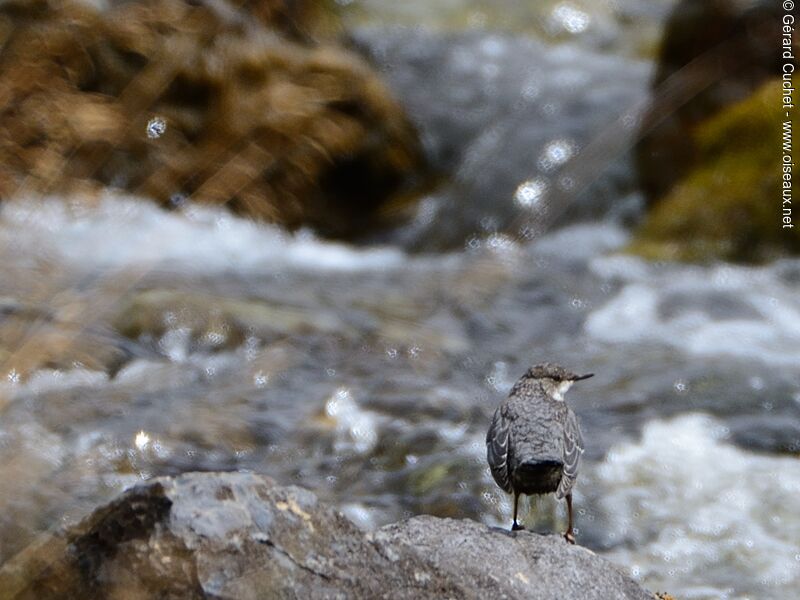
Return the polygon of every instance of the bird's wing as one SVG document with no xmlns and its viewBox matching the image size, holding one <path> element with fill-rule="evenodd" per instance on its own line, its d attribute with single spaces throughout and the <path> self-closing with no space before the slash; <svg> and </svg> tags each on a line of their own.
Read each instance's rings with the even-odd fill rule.
<svg viewBox="0 0 800 600">
<path fill-rule="evenodd" d="M 567 409 L 567 415 L 564 428 L 563 469 L 563 474 L 556 493 L 557 498 L 564 498 L 571 490 L 577 477 L 580 457 L 584 450 L 584 444 L 578 421 L 575 414 L 571 409 Z"/>
<path fill-rule="evenodd" d="M 502 406 L 496 410 L 487 434 L 486 440 L 487 448 L 487 458 L 490 468 L 493 477 L 498 486 L 508 493 L 512 492 L 508 466 L 509 450 L 509 420 L 504 416 Z"/>
</svg>

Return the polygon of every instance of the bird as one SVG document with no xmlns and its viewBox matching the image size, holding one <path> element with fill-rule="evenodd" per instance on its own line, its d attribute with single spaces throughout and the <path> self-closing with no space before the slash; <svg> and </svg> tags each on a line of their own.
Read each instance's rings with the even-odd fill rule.
<svg viewBox="0 0 800 600">
<path fill-rule="evenodd" d="M 513 386 L 508 397 L 496 408 L 486 438 L 487 458 L 493 479 L 501 489 L 514 495 L 512 531 L 525 529 L 517 523 L 517 506 L 520 495 L 555 493 L 557 498 L 567 500 L 568 524 L 563 536 L 569 543 L 574 544 L 572 505 L 572 490 L 577 477 L 580 458 L 584 450 L 584 443 L 577 417 L 564 400 L 565 393 L 577 381 L 587 379 L 594 374 L 578 375 L 552 362 L 533 365 Z"/>
</svg>

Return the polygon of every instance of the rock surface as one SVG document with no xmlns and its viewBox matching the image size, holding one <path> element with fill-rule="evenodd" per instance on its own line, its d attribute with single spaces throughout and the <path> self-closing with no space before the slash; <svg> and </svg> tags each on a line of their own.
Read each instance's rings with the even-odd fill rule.
<svg viewBox="0 0 800 600">
<path fill-rule="evenodd" d="M 354 31 L 354 43 L 376 64 L 420 132 L 430 165 L 444 175 L 446 182 L 423 201 L 414 221 L 402 232 L 400 241 L 412 248 L 438 249 L 460 247 L 474 238 L 498 232 L 528 238 L 553 224 L 593 219 L 601 215 L 637 213 L 636 208 L 621 200 L 636 190 L 636 177 L 629 150 L 636 129 L 618 126 L 614 140 L 603 144 L 603 153 L 579 155 L 625 112 L 647 97 L 648 64 L 630 59 L 591 52 L 571 44 L 552 47 L 536 39 L 491 32 L 471 31 L 439 34 L 426 31 L 367 28 Z"/>
<path fill-rule="evenodd" d="M 780 54 L 777 50 L 781 12 L 780 3 L 763 0 L 683 0 L 676 4 L 664 30 L 653 86 L 656 90 L 669 79 L 676 88 L 695 87 L 697 93 L 687 103 L 677 107 L 665 107 L 656 102 L 642 123 L 643 138 L 636 148 L 636 160 L 642 187 L 650 202 L 658 202 L 701 158 L 694 133 L 696 127 L 726 107 L 744 100 L 764 82 L 780 73 Z"/>
<path fill-rule="evenodd" d="M 800 254 L 800 228 L 782 228 L 782 181 L 778 176 L 775 140 L 780 140 L 783 109 L 780 103 L 781 83 L 778 79 L 765 83 L 752 97 L 725 109 L 696 128 L 691 138 L 696 151 L 695 164 L 661 201 L 654 206 L 636 233 L 630 249 L 645 257 L 657 260 L 707 261 L 717 259 L 745 262 L 759 262 L 790 254 Z M 797 203 L 796 193 L 791 193 L 789 206 Z"/>
<path fill-rule="evenodd" d="M 342 515 L 320 504 L 311 492 L 295 487 L 281 487 L 266 477 L 241 473 L 192 473 L 173 478 L 157 478 L 130 489 L 111 503 L 100 508 L 78 524 L 39 541 L 0 568 L 0 598 L 47 600 L 51 598 L 480 598 L 510 598 L 606 600 L 649 599 L 653 596 L 588 549 L 568 545 L 559 537 L 493 529 L 473 521 L 417 517 L 365 534 Z"/>
<path fill-rule="evenodd" d="M 371 223 L 379 206 L 396 193 L 401 194 L 420 165 L 414 131 L 373 71 L 358 57 L 330 40 L 318 42 L 313 39 L 319 2 L 264 0 L 243 3 L 169 0 L 114 1 L 106 10 L 80 1 L 51 3 L 38 0 L 16 0 L 0 6 L 0 198 L 24 196 L 32 192 L 89 195 L 105 186 L 128 190 L 175 208 L 187 201 L 228 206 L 239 213 L 294 228 L 308 224 L 329 235 L 352 235 Z"/>
</svg>

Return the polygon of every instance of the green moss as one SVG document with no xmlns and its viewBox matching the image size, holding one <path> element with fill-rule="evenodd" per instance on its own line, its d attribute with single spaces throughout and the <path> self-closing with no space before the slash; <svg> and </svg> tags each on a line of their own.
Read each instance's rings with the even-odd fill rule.
<svg viewBox="0 0 800 600">
<path fill-rule="evenodd" d="M 662 201 L 655 205 L 635 236 L 628 250 L 650 259 L 700 261 L 723 259 L 741 262 L 756 262 L 783 255 L 800 253 L 800 209 L 794 189 L 792 201 L 798 226 L 793 229 L 783 229 L 782 218 L 780 155 L 782 112 L 780 82 L 772 81 L 763 86 L 749 98 L 724 110 L 701 125 L 694 134 L 700 154 L 697 165 Z"/>
</svg>

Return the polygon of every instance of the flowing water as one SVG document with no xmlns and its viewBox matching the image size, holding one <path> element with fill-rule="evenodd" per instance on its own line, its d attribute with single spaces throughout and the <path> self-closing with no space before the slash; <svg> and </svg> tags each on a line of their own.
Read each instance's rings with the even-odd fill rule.
<svg viewBox="0 0 800 600">
<path fill-rule="evenodd" d="M 47 311 L 50 325 L 123 349 L 127 357 L 114 376 L 79 364 L 6 373 L 0 442 L 3 487 L 0 537 L 4 558 L 21 549 L 35 532 L 69 521 L 141 478 L 193 469 L 245 469 L 309 487 L 367 528 L 419 513 L 476 518 L 492 524 L 508 524 L 511 506 L 487 474 L 483 437 L 493 408 L 529 363 L 549 358 L 598 375 L 570 392 L 588 444 L 576 501 L 580 542 L 612 556 L 649 585 L 689 598 L 788 598 L 800 575 L 800 471 L 797 467 L 800 431 L 800 329 L 800 260 L 760 267 L 652 265 L 618 252 L 628 234 L 612 224 L 574 225 L 528 245 L 495 235 L 476 248 L 439 255 L 410 255 L 393 248 L 356 249 L 285 233 L 208 210 L 167 213 L 144 202 L 113 197 L 76 214 L 60 202 L 5 204 L 0 219 L 4 256 L 5 320 L 22 317 L 25 310 Z M 534 529 L 560 526 L 551 502 L 540 502 L 527 521 Z M 135 338 L 121 338 L 108 324 L 123 330 L 131 318 L 137 321 Z M 44 289 L 40 273 L 57 273 Z"/>
<path fill-rule="evenodd" d="M 469 32 L 433 42 L 430 33 L 406 32 L 415 43 L 387 69 L 390 83 L 412 110 L 434 160 L 456 172 L 451 185 L 425 199 L 414 222 L 380 244 L 358 246 L 322 241 L 307 231 L 293 235 L 220 212 L 186 205 L 170 213 L 138 198 L 109 194 L 89 204 L 62 198 L 19 198 L 0 207 L 0 334 L 18 351 L 0 356 L 0 562 L 20 551 L 39 533 L 74 520 L 142 478 L 191 470 L 250 470 L 310 488 L 366 529 L 422 512 L 508 526 L 512 504 L 492 481 L 485 463 L 484 435 L 493 410 L 519 375 L 532 363 L 550 359 L 597 376 L 574 387 L 568 398 L 581 419 L 587 446 L 575 500 L 579 542 L 615 560 L 648 587 L 691 599 L 787 599 L 795 596 L 800 572 L 800 259 L 759 266 L 650 264 L 623 252 L 630 233 L 621 224 L 640 206 L 625 151 L 581 193 L 604 195 L 602 207 L 580 211 L 548 235 L 525 241 L 508 223 L 535 204 L 539 184 L 607 123 L 645 94 L 650 67 L 638 57 L 594 56 L 597 48 L 568 43 L 551 47 L 521 37 Z M 373 24 L 354 35 L 369 55 L 395 57 L 403 34 L 394 29 L 380 36 Z M 563 527 L 563 509 L 550 499 L 532 503 L 524 521 L 537 531 Z M 461 193 L 469 216 L 454 224 L 448 217 Z M 534 54 L 548 67 L 526 79 L 520 75 Z M 424 95 L 416 83 L 433 69 L 441 75 Z M 555 110 L 546 128 L 521 126 Z M 452 232 L 443 248 L 426 241 Z M 491 120 L 494 134 L 487 136 L 480 123 Z M 476 64 L 486 78 L 466 76 Z"/>
</svg>

